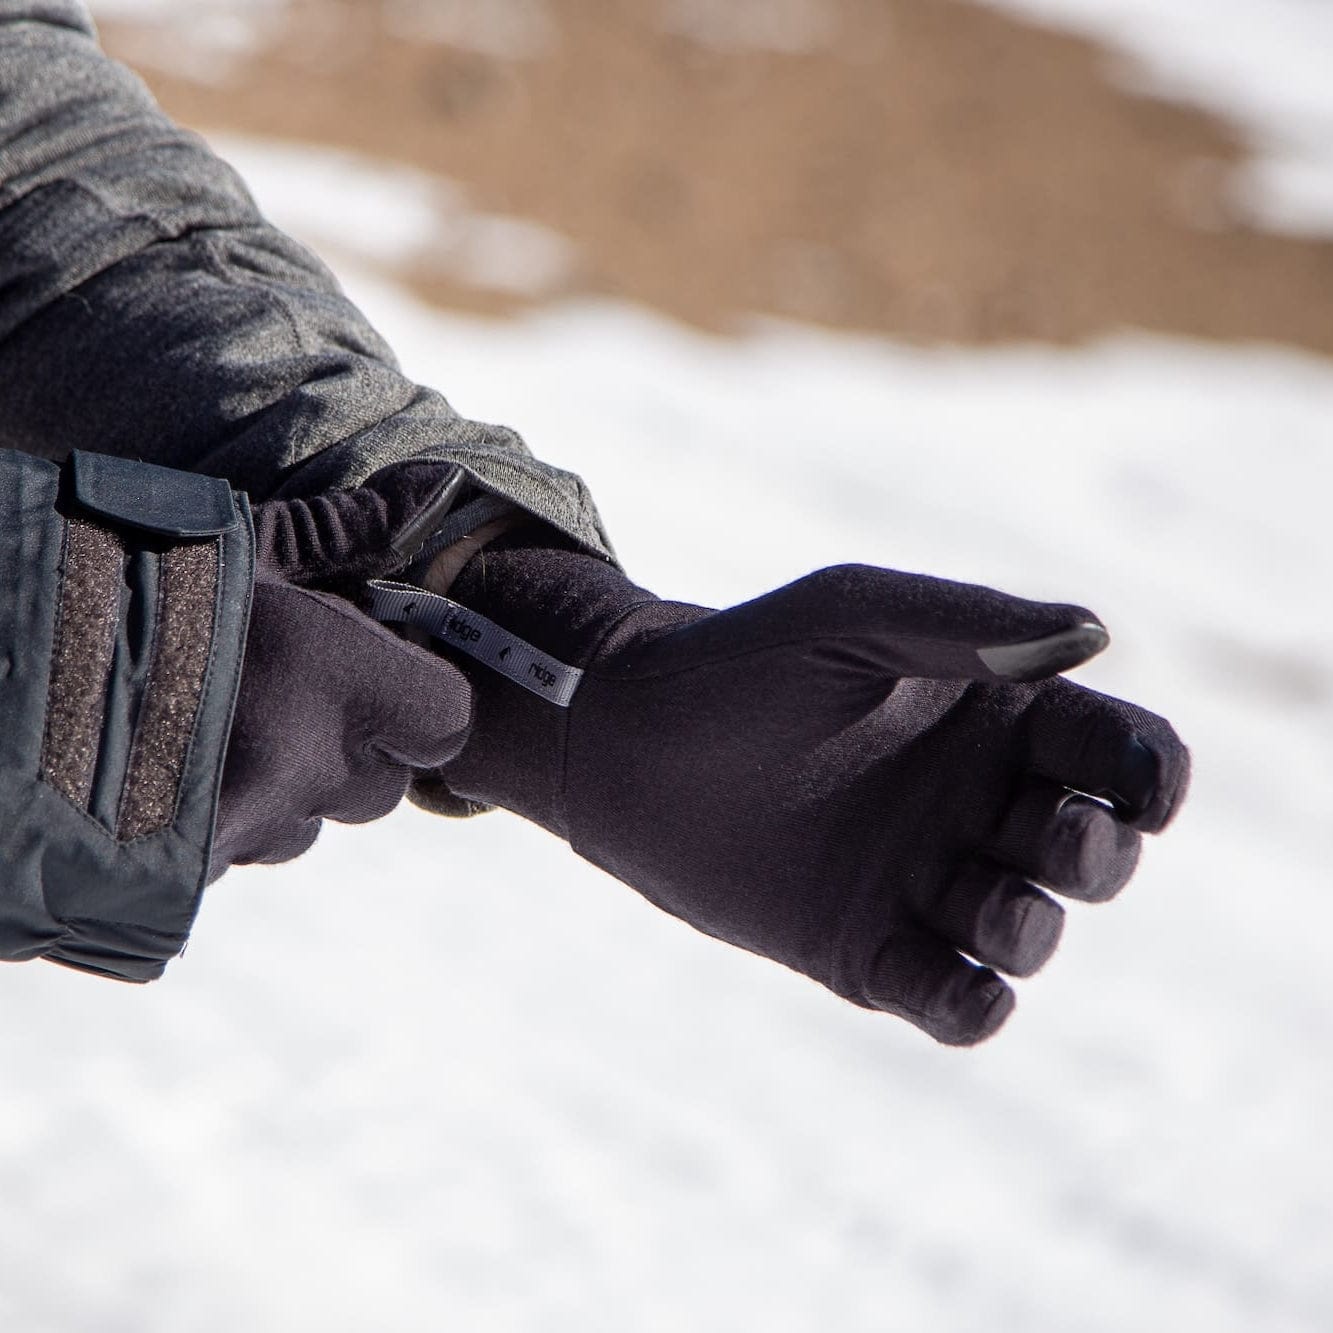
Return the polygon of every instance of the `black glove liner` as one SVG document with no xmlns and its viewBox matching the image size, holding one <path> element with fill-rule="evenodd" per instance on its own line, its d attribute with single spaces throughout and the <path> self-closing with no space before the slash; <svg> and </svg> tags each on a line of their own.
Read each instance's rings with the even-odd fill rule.
<svg viewBox="0 0 1333 1333">
<path fill-rule="evenodd" d="M 1106 632 L 1085 608 L 1027 602 L 989 589 L 863 566 L 827 568 L 749 603 L 721 612 L 657 599 L 593 556 L 510 537 L 470 561 L 449 596 L 585 674 L 568 708 L 557 708 L 461 654 L 454 658 L 475 686 L 475 726 L 462 754 L 413 789 L 416 802 L 454 812 L 460 803 L 502 805 L 565 837 L 579 853 L 702 931 L 793 967 L 859 1005 L 902 1015 L 944 1043 L 971 1044 L 996 1031 L 1013 1007 L 1013 992 L 995 969 L 1023 977 L 1041 966 L 1059 941 L 1064 912 L 1042 887 L 1079 900 L 1102 901 L 1120 890 L 1137 862 L 1141 832 L 1161 831 L 1180 804 L 1188 781 L 1188 753 L 1166 720 L 1054 676 L 1105 646 Z"/>
</svg>

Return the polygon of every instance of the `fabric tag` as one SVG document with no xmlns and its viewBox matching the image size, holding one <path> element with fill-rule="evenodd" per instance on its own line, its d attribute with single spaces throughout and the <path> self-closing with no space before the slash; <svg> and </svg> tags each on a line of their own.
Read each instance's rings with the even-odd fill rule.
<svg viewBox="0 0 1333 1333">
<path fill-rule="evenodd" d="M 401 583 L 373 580 L 368 585 L 372 593 L 370 613 L 377 621 L 410 624 L 480 661 L 526 689 L 560 707 L 568 707 L 581 680 L 582 670 L 558 661 L 483 616 L 446 597 Z"/>
</svg>

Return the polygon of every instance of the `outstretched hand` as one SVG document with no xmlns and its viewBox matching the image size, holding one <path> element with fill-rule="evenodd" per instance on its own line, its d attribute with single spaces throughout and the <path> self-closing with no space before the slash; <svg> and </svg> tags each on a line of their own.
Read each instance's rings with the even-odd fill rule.
<svg viewBox="0 0 1333 1333">
<path fill-rule="evenodd" d="M 659 601 L 595 558 L 570 551 L 518 546 L 474 560 L 450 595 L 553 656 L 585 670 L 569 708 L 559 708 L 459 655 L 476 693 L 476 724 L 462 753 L 417 790 L 427 805 L 434 791 L 516 810 L 566 837 L 576 851 L 702 931 L 793 967 L 861 1006 L 900 1015 L 946 1044 L 973 1044 L 997 1030 L 1014 1006 L 1013 991 L 1000 974 L 1027 976 L 1045 963 L 1059 941 L 1064 913 L 1054 896 L 1097 902 L 1117 894 L 1136 866 L 1141 834 L 1161 831 L 1180 804 L 1188 779 L 1188 753 L 1166 720 L 1127 703 L 1080 687 L 1058 676 L 1105 646 L 1106 630 L 1082 607 L 1032 603 L 979 587 L 863 566 L 824 569 L 754 601 L 721 611 Z"/>
</svg>

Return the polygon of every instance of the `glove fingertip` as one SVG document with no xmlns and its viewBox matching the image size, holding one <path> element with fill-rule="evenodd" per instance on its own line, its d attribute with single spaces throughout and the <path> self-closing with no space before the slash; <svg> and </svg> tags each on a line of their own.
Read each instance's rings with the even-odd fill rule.
<svg viewBox="0 0 1333 1333">
<path fill-rule="evenodd" d="M 966 1004 L 949 1015 L 948 1021 L 939 1023 L 928 1030 L 941 1044 L 962 1047 L 974 1046 L 994 1035 L 1006 1022 L 1016 1005 L 1016 994 L 1007 983 L 988 969 L 983 969 L 990 975 L 971 988 Z"/>
<path fill-rule="evenodd" d="M 1153 779 L 1147 790 L 1147 795 L 1139 804 L 1139 808 L 1128 821 L 1133 828 L 1145 833 L 1156 834 L 1161 832 L 1174 820 L 1188 792 L 1192 768 L 1190 752 L 1171 730 L 1169 743 L 1159 743 L 1160 748 L 1152 748 L 1135 740 L 1135 745 L 1144 757 L 1139 761 L 1144 768 L 1151 764 Z"/>
<path fill-rule="evenodd" d="M 1012 682 L 1034 681 L 1057 675 L 1083 664 L 1104 650 L 1111 638 L 1104 625 L 1089 612 L 1078 623 L 1041 636 L 1018 642 L 976 648 L 976 655 L 984 667 L 998 678 Z"/>
</svg>

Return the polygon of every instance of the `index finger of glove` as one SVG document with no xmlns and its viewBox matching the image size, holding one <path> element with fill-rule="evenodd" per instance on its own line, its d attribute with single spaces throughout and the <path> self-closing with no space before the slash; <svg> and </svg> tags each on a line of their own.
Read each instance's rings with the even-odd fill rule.
<svg viewBox="0 0 1333 1333">
<path fill-rule="evenodd" d="M 1125 821 L 1143 832 L 1158 832 L 1167 825 L 1184 800 L 1190 773 L 1190 753 L 1166 719 L 1132 704 L 1061 680 L 1041 688 L 1029 712 L 1029 762 L 1036 773 L 1070 788 L 1109 801 Z"/>
<path fill-rule="evenodd" d="M 753 635 L 834 640 L 873 667 L 893 676 L 986 681 L 1026 681 L 1053 675 L 1084 662 L 1105 647 L 1110 637 L 1094 613 L 1077 605 L 1028 601 L 990 588 L 863 565 L 843 565 L 823 569 L 728 613 L 736 629 L 743 620 Z"/>
<path fill-rule="evenodd" d="M 306 621 L 318 656 L 314 668 L 323 678 L 323 686 L 335 690 L 348 725 L 359 730 L 362 744 L 391 761 L 416 769 L 436 768 L 456 757 L 465 742 L 472 716 L 471 688 L 463 674 L 447 660 L 398 637 L 345 601 L 332 595 L 289 587 L 288 592 Z"/>
</svg>

